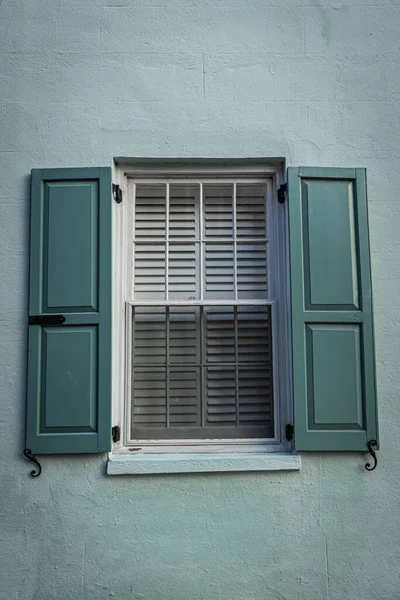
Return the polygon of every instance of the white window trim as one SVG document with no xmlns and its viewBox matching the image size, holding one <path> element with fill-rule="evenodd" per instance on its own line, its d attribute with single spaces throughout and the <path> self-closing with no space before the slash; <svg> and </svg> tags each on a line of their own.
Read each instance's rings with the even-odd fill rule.
<svg viewBox="0 0 400 600">
<path fill-rule="evenodd" d="M 229 454 L 204 453 L 200 454 L 165 454 L 151 455 L 147 454 L 131 456 L 124 454 L 114 454 L 110 456 L 107 466 L 107 475 L 134 475 L 184 473 L 194 473 L 262 471 L 298 471 L 301 467 L 301 457 L 295 453 L 263 453 L 256 454 L 252 453 L 240 454 L 236 452 Z"/>
<path fill-rule="evenodd" d="M 200 166 L 182 165 L 164 165 L 160 160 L 160 165 L 142 166 L 122 164 L 115 167 L 113 181 L 121 187 L 123 194 L 123 204 L 114 203 L 113 218 L 113 391 L 112 415 L 114 424 L 121 427 L 121 440 L 113 445 L 112 456 L 124 455 L 137 463 L 140 457 L 160 455 L 171 457 L 186 454 L 199 457 L 207 453 L 208 457 L 225 455 L 243 457 L 243 453 L 250 453 L 256 456 L 276 454 L 293 457 L 291 444 L 285 439 L 284 432 L 285 425 L 292 422 L 290 367 L 288 280 L 288 268 L 278 269 L 277 264 L 288 266 L 287 243 L 287 216 L 285 206 L 277 202 L 277 190 L 282 182 L 283 164 L 274 165 L 270 164 L 251 166 L 247 164 L 230 166 L 227 160 L 227 167 L 215 167 L 212 163 Z M 284 344 L 277 344 L 277 318 L 273 318 L 274 392 L 276 435 L 275 439 L 189 440 L 147 440 L 143 443 L 128 440 L 127 402 L 129 379 L 125 365 L 129 363 L 127 336 L 127 306 L 134 303 L 124 301 L 128 296 L 128 247 L 129 223 L 133 218 L 133 205 L 128 200 L 128 179 L 142 180 L 173 179 L 180 178 L 196 182 L 197 175 L 197 181 L 230 179 L 229 181 L 270 179 L 272 185 L 268 186 L 268 207 L 270 217 L 266 226 L 275 228 L 269 234 L 277 240 L 275 257 L 268 254 L 268 268 L 275 273 L 273 280 L 275 288 L 272 292 L 277 304 L 283 304 L 284 310 L 279 311 L 279 327 Z M 275 301 L 270 301 L 275 314 Z M 172 465 L 170 457 L 165 464 Z M 226 470 L 243 470 L 234 467 Z M 204 301 L 208 305 L 216 302 Z"/>
</svg>

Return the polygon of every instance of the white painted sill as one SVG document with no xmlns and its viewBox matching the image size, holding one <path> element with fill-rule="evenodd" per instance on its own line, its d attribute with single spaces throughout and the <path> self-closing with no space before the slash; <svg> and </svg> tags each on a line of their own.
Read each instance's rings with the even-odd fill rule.
<svg viewBox="0 0 400 600">
<path fill-rule="evenodd" d="M 267 454 L 253 453 L 246 454 L 240 453 L 221 454 L 213 453 L 205 454 L 157 454 L 125 455 L 119 454 L 109 455 L 107 470 L 107 475 L 133 475 L 156 474 L 189 473 L 237 472 L 256 471 L 298 471 L 301 467 L 301 457 L 295 453 L 271 453 Z"/>
</svg>

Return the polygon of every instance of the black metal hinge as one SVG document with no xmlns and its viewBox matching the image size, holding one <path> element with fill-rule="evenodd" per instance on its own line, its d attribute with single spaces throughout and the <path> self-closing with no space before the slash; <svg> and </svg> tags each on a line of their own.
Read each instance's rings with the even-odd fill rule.
<svg viewBox="0 0 400 600">
<path fill-rule="evenodd" d="M 112 191 L 114 200 L 119 204 L 122 203 L 122 190 L 119 185 L 115 184 L 112 184 Z"/>
<path fill-rule="evenodd" d="M 292 424 L 287 424 L 285 430 L 286 439 L 290 442 L 293 438 L 294 428 Z"/>
<path fill-rule="evenodd" d="M 112 439 L 114 443 L 116 443 L 120 441 L 120 426 L 113 426 L 112 429 Z"/>
<path fill-rule="evenodd" d="M 279 188 L 277 193 L 278 195 L 278 202 L 282 204 L 285 202 L 285 194 L 287 191 L 287 183 L 283 183 Z"/>
</svg>

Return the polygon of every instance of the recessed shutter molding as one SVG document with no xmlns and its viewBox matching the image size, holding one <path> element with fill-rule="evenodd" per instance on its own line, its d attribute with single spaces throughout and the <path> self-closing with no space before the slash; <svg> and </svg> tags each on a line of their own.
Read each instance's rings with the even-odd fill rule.
<svg viewBox="0 0 400 600">
<path fill-rule="evenodd" d="M 112 189 L 110 168 L 33 169 L 31 181 L 31 220 L 28 366 L 26 448 L 25 456 L 31 460 L 35 454 L 94 453 L 109 451 L 111 446 L 111 223 Z"/>
<path fill-rule="evenodd" d="M 367 208 L 366 173 L 363 168 L 288 168 L 288 201 L 290 240 L 290 263 L 293 371 L 294 419 L 294 445 L 297 450 L 318 451 L 370 451 L 378 446 L 377 408 L 369 241 Z"/>
</svg>

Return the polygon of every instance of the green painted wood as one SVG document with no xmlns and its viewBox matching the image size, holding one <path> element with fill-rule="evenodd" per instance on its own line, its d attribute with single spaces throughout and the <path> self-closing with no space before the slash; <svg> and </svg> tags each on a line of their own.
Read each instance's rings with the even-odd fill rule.
<svg viewBox="0 0 400 600">
<path fill-rule="evenodd" d="M 332 322 L 339 323 L 343 323 L 364 322 L 364 314 L 360 311 L 350 311 L 350 310 L 346 312 L 341 310 L 335 311 L 329 310 L 303 310 L 303 319 L 310 323 Z"/>
<path fill-rule="evenodd" d="M 351 180 L 355 179 L 356 175 L 356 169 L 352 168 L 316 167 L 299 167 L 299 176 L 302 178 L 314 178 L 324 180 L 333 180 L 337 179 L 342 180 Z"/>
<path fill-rule="evenodd" d="M 100 321 L 99 312 L 93 313 L 86 312 L 80 313 L 70 313 L 62 310 L 62 314 L 66 317 L 65 325 L 75 325 L 94 324 L 98 324 Z"/>
<path fill-rule="evenodd" d="M 308 395 L 308 426 L 310 430 L 317 429 L 328 429 L 333 430 L 341 427 L 355 429 L 362 429 L 363 421 L 362 400 L 360 340 L 360 325 L 356 324 L 307 324 L 306 329 L 306 344 Z M 315 398 L 323 398 L 324 402 L 317 402 Z"/>
<path fill-rule="evenodd" d="M 42 340 L 41 346 L 42 386 L 46 390 L 47 402 L 41 406 L 41 415 L 40 430 L 44 433 L 68 433 L 78 431 L 96 432 L 97 412 L 96 402 L 97 394 L 97 327 L 83 327 L 41 328 Z M 60 402 L 59 398 L 68 398 L 68 402 Z"/>
<path fill-rule="evenodd" d="M 307 267 L 304 271 L 305 283 L 305 309 L 330 309 L 335 310 L 339 308 L 358 309 L 358 288 L 356 268 L 354 206 L 353 186 L 349 181 L 312 179 L 301 178 L 303 238 L 308 241 L 304 245 L 304 260 Z"/>
<path fill-rule="evenodd" d="M 288 168 L 288 194 L 290 241 L 290 266 L 293 364 L 294 442 L 297 450 L 332 451 L 366 451 L 369 439 L 378 439 L 370 262 L 367 209 L 366 174 L 364 169 L 308 168 Z"/>
<path fill-rule="evenodd" d="M 29 315 L 62 314 L 66 317 L 65 325 L 57 327 L 29 325 L 28 383 L 26 444 L 35 454 L 107 452 L 111 445 L 111 178 L 111 169 L 107 168 L 79 169 L 32 170 L 30 285 Z"/>
<path fill-rule="evenodd" d="M 43 257 L 44 264 L 42 297 L 44 304 L 43 308 L 45 312 L 62 309 L 71 312 L 79 310 L 97 311 L 98 305 L 98 198 L 98 181 L 84 181 L 53 182 L 49 181 L 43 183 L 44 237 L 44 245 L 45 251 Z"/>
</svg>

